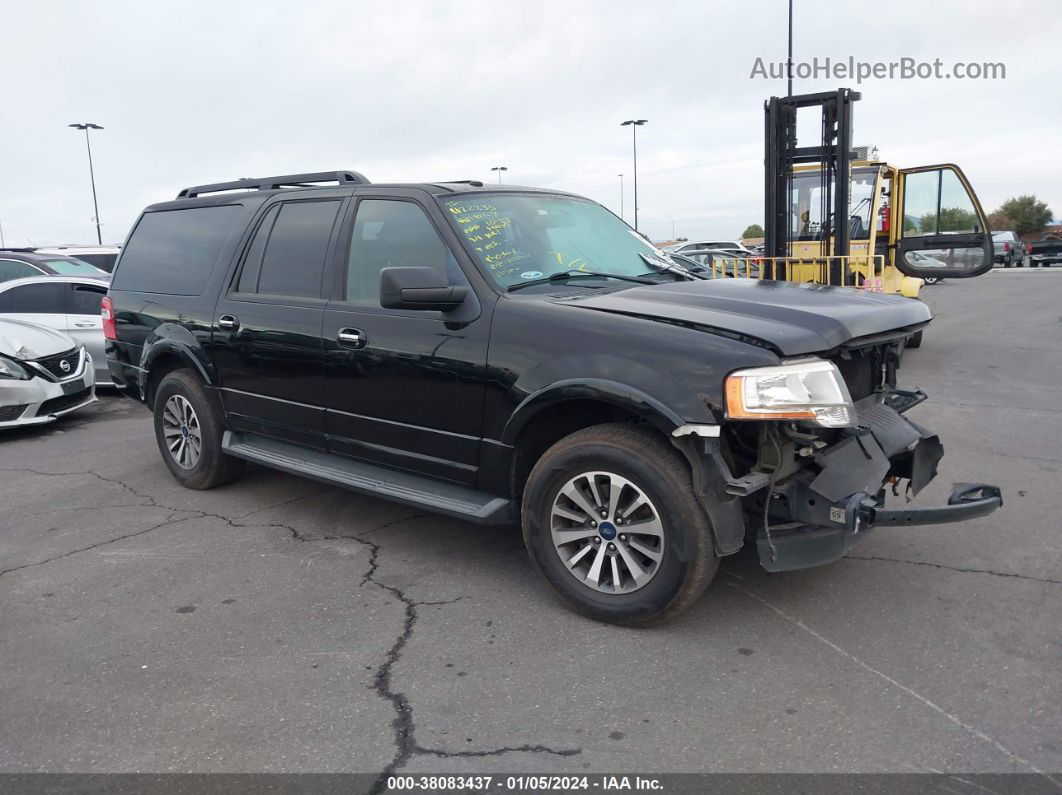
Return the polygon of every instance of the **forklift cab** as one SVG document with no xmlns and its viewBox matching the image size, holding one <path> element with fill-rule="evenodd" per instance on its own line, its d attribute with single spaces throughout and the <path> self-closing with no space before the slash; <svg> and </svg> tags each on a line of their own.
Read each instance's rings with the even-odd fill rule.
<svg viewBox="0 0 1062 795">
<path fill-rule="evenodd" d="M 917 297 L 925 278 L 965 278 L 981 275 L 992 267 L 992 242 L 982 208 L 968 180 L 957 165 L 947 164 L 898 169 L 880 161 L 854 161 L 850 163 L 849 208 L 847 222 L 848 256 L 845 282 L 866 289 Z M 817 165 L 795 166 L 790 184 L 789 257 L 809 263 L 832 254 L 837 250 L 830 204 L 825 198 L 821 167 Z M 801 281 L 820 281 L 809 271 Z"/>
</svg>

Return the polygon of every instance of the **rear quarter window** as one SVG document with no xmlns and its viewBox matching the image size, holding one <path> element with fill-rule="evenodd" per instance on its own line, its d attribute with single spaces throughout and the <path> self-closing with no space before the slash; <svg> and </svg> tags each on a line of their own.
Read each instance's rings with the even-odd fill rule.
<svg viewBox="0 0 1062 795">
<path fill-rule="evenodd" d="M 200 295 L 210 278 L 242 208 L 238 205 L 222 205 L 145 213 L 141 218 L 121 255 L 112 285 L 113 289 L 175 295 Z"/>
</svg>

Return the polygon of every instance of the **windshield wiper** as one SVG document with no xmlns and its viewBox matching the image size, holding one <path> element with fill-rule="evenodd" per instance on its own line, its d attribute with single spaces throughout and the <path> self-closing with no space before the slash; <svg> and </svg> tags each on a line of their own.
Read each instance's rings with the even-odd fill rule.
<svg viewBox="0 0 1062 795">
<path fill-rule="evenodd" d="M 660 272 L 673 273 L 691 280 L 700 280 L 706 278 L 698 275 L 669 259 L 651 256 L 639 251 L 639 256 L 651 267 Z"/>
<path fill-rule="evenodd" d="M 509 286 L 506 291 L 510 292 L 536 285 L 563 282 L 575 277 L 585 277 L 608 278 L 648 285 L 656 283 L 646 279 L 618 274 L 579 270 L 577 271 L 560 271 L 547 276 L 517 283 Z"/>
</svg>

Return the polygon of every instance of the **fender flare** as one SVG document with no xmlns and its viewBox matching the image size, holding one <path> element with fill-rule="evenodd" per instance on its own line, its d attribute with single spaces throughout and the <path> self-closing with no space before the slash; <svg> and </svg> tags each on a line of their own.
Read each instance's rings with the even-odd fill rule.
<svg viewBox="0 0 1062 795">
<path fill-rule="evenodd" d="M 607 379 L 568 379 L 555 382 L 528 395 L 515 409 L 506 424 L 500 441 L 505 445 L 513 446 L 530 421 L 544 409 L 561 402 L 590 399 L 608 403 L 632 412 L 645 419 L 667 435 L 687 421 L 660 401 L 635 388 Z"/>
<path fill-rule="evenodd" d="M 144 345 L 141 356 L 140 368 L 145 377 L 141 378 L 140 388 L 142 401 L 148 399 L 148 384 L 153 363 L 165 355 L 174 355 L 187 364 L 195 371 L 207 386 L 214 386 L 213 368 L 209 366 L 209 362 L 204 362 L 204 354 L 201 347 L 183 340 L 170 337 L 156 338 L 153 342 Z"/>
</svg>

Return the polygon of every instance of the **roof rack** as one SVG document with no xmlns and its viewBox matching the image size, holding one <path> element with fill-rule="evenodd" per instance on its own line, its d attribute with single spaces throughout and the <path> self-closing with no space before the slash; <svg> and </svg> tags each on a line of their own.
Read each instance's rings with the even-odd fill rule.
<svg viewBox="0 0 1062 795">
<path fill-rule="evenodd" d="M 14 252 L 29 253 L 34 253 L 37 249 L 33 247 L 12 247 L 8 246 L 6 247 L 0 247 L 0 251 Z"/>
<path fill-rule="evenodd" d="M 196 197 L 205 194 L 241 190 L 273 190 L 283 188 L 315 187 L 322 183 L 336 183 L 340 186 L 371 183 L 364 175 L 354 171 L 333 171 L 286 175 L 261 178 L 245 178 L 229 182 L 193 186 L 180 190 L 177 199 Z"/>
</svg>

